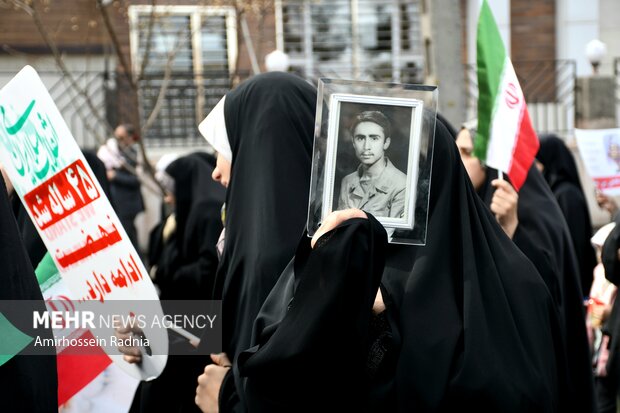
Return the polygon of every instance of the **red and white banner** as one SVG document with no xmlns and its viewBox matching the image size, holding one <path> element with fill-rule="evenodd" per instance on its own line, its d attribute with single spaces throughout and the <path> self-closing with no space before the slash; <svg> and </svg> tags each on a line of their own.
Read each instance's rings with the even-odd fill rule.
<svg viewBox="0 0 620 413">
<path fill-rule="evenodd" d="M 69 299 L 78 304 L 84 301 L 95 301 L 108 308 L 117 300 L 139 303 L 143 300 L 158 301 L 158 295 L 146 270 L 114 211 L 47 90 L 35 70 L 27 65 L 0 91 L 0 160 L 48 250 L 60 274 Z M 138 379 L 149 379 L 158 376 L 166 365 L 168 342 L 166 329 L 144 330 L 145 335 L 152 338 L 153 356 L 144 357 L 140 365 L 126 363 L 119 352 L 109 351 L 108 356 L 125 371 Z M 106 334 L 115 335 L 112 327 Z M 159 304 L 159 315 L 164 316 Z"/>
</svg>

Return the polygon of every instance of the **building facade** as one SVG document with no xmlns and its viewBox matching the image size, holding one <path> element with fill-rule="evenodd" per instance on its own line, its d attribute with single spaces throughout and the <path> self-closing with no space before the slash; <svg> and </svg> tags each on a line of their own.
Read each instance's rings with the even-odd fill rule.
<svg viewBox="0 0 620 413">
<path fill-rule="evenodd" d="M 118 122 L 140 123 L 147 147 L 158 149 L 205 146 L 196 127 L 223 94 L 241 80 L 264 70 L 264 56 L 277 48 L 289 54 L 291 70 L 314 83 L 320 77 L 327 77 L 409 83 L 430 83 L 439 85 L 439 108 L 455 125 L 475 115 L 477 92 L 475 69 L 475 35 L 479 0 L 251 0 L 170 1 L 153 7 L 149 1 L 91 0 L 33 0 L 29 2 L 0 1 L 0 86 L 27 63 L 38 70 L 79 143 L 85 147 L 96 147 Z M 590 69 L 583 50 L 590 39 L 598 37 L 607 43 L 609 52 L 601 68 L 611 75 L 614 69 L 613 56 L 620 55 L 619 31 L 614 23 L 620 15 L 620 6 L 613 0 L 582 2 L 578 0 L 489 0 L 528 101 L 537 130 L 570 134 L 574 127 L 575 77 L 588 74 Z"/>
</svg>

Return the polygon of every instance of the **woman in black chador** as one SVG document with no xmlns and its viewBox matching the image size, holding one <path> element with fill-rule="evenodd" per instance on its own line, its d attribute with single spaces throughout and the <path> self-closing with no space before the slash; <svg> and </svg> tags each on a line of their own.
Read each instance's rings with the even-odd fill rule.
<svg viewBox="0 0 620 413">
<path fill-rule="evenodd" d="M 174 180 L 175 230 L 169 241 L 162 245 L 160 237 L 163 227 L 151 234 L 151 240 L 154 244 L 151 258 L 157 266 L 154 279 L 161 291 L 160 298 L 167 300 L 190 299 L 211 299 L 218 261 L 215 245 L 222 230 L 221 209 L 226 191 L 210 178 L 216 161 L 195 152 L 175 160 L 166 169 L 166 173 Z"/>
<path fill-rule="evenodd" d="M 537 160 L 542 169 L 543 175 L 550 187 L 567 222 L 577 259 L 582 293 L 583 297 L 588 297 L 593 279 L 593 270 L 597 263 L 594 249 L 590 241 L 592 234 L 592 227 L 587 202 L 581 184 L 574 157 L 564 142 L 557 135 L 547 134 L 540 136 L 540 146 L 537 156 Z"/>
<path fill-rule="evenodd" d="M 568 379 L 570 388 L 567 398 L 569 405 L 580 411 L 595 411 L 594 389 L 590 352 L 587 337 L 582 291 L 579 278 L 579 270 L 571 237 L 567 223 L 557 202 L 547 183 L 537 168 L 533 164 L 528 173 L 527 177 L 517 196 L 507 178 L 499 181 L 497 170 L 483 165 L 470 153 L 473 143 L 470 136 L 475 135 L 465 128 L 460 131 L 456 140 L 463 161 L 476 190 L 483 201 L 493 212 L 504 229 L 518 247 L 536 267 L 552 295 L 559 313 L 567 356 L 566 365 L 562 366 Z M 504 220 L 507 215 L 495 207 L 500 204 L 498 193 L 505 192 L 506 188 L 514 193 L 517 203 L 512 205 L 512 212 L 517 219 L 511 231 L 506 230 L 508 226 Z"/>
<path fill-rule="evenodd" d="M 451 411 L 465 409 L 500 412 L 557 412 L 566 410 L 567 386 L 565 371 L 566 355 L 560 322 L 553 299 L 536 269 L 506 235 L 474 189 L 463 165 L 452 137 L 441 120 L 436 125 L 426 245 L 422 247 L 394 247 L 388 256 L 382 286 L 397 353 L 394 389 L 396 404 L 394 411 Z"/>
<path fill-rule="evenodd" d="M 223 162 L 232 162 L 230 180 L 219 178 L 214 174 L 227 187 L 226 200 L 226 234 L 224 248 L 217 274 L 215 288 L 216 298 L 222 298 L 223 350 L 231 360 L 250 346 L 253 323 L 263 303 L 282 271 L 293 255 L 306 223 L 310 178 L 316 96 L 316 90 L 302 79 L 290 74 L 274 72 L 252 77 L 227 94 L 205 121 L 209 127 L 201 126 L 201 131 L 218 152 L 218 167 Z M 237 397 L 232 373 L 228 375 L 223 384 L 219 400 L 220 412 L 230 411 L 234 406 L 243 405 Z M 222 147 L 223 140 L 227 149 Z"/>
<path fill-rule="evenodd" d="M 157 226 L 151 233 L 149 251 L 151 263 L 156 266 L 154 281 L 160 289 L 160 300 L 206 300 L 211 298 L 218 260 L 216 250 L 216 243 L 222 229 L 220 214 L 221 207 L 224 200 L 224 189 L 210 178 L 216 160 L 197 152 L 177 159 L 166 168 L 166 173 L 174 180 L 175 218 L 176 226 L 171 235 L 164 236 L 164 225 Z M 165 369 L 157 379 L 149 382 L 142 382 L 136 391 L 130 412 L 148 412 L 156 410 L 170 412 L 188 412 L 199 411 L 194 403 L 195 377 L 201 373 L 207 358 L 195 355 L 191 356 L 193 348 L 186 339 L 172 333 L 169 336 L 170 353 Z M 201 334 L 196 329 L 192 334 Z"/>
<path fill-rule="evenodd" d="M 567 385 L 560 369 L 566 361 L 558 317 L 552 297 L 533 265 L 512 243 L 477 196 L 460 161 L 456 146 L 443 124 L 438 121 L 435 142 L 426 246 L 386 245 L 386 233 L 370 213 L 348 220 L 324 221 L 321 232 L 328 232 L 311 240 L 303 236 L 295 251 L 295 255 L 264 303 L 254 325 L 250 346 L 233 359 L 233 370 L 239 396 L 249 412 L 293 412 L 340 411 L 431 412 L 470 408 L 478 411 L 529 412 L 563 411 Z M 299 194 L 290 200 L 306 201 L 307 194 Z M 285 231 L 286 227 L 274 224 L 274 229 Z M 380 294 L 376 293 L 381 278 Z"/>
<path fill-rule="evenodd" d="M 41 348 L 37 354 L 34 340 L 27 346 L 30 351 L 34 350 L 36 355 L 17 355 L 0 365 L 0 399 L 3 406 L 0 410 L 10 412 L 58 412 L 57 389 L 56 355 L 43 355 Z M 2 269 L 0 273 L 0 300 L 7 304 L 9 300 L 30 300 L 30 306 L 24 305 L 22 310 L 27 311 L 27 307 L 44 313 L 46 309 L 34 271 L 22 241 L 7 195 L 7 189 L 2 176 L 0 176 L 0 254 L 2 261 Z M 52 331 L 41 327 L 31 331 L 20 330 L 34 338 L 37 334 L 42 340 L 52 340 Z M 5 340 L 9 337 L 3 336 L 0 340 Z M 29 318 L 31 327 L 32 314 Z M 17 193 L 12 194 L 17 198 Z M 9 334 L 6 330 L 3 334 Z"/>
</svg>

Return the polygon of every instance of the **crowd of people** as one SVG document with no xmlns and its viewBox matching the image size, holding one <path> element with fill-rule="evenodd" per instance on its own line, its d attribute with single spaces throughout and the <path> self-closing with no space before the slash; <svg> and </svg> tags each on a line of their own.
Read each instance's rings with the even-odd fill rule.
<svg viewBox="0 0 620 413">
<path fill-rule="evenodd" d="M 620 285 L 620 225 L 607 226 L 593 237 L 590 214 L 572 153 L 558 135 L 541 135 L 538 156 L 519 192 L 498 172 L 473 156 L 477 122 L 465 122 L 457 129 L 439 114 L 435 121 L 431 182 L 425 245 L 390 244 L 379 218 L 403 216 L 406 177 L 384 153 L 390 146 L 390 122 L 382 112 L 363 111 L 350 126 L 351 145 L 359 166 L 342 180 L 338 205 L 312 237 L 306 233 L 315 125 L 317 89 L 302 78 L 280 71 L 253 76 L 225 95 L 198 128 L 217 155 L 200 152 L 169 159 L 157 175 L 166 193 L 161 222 L 151 231 L 146 259 L 162 300 L 222 300 L 222 352 L 206 357 L 171 356 L 161 376 L 138 386 L 130 412 L 305 412 L 358 411 L 381 412 L 440 412 L 454 409 L 511 412 L 558 412 L 562 411 L 615 412 L 620 388 L 620 306 L 615 306 L 616 285 Z M 128 235 L 135 242 L 134 218 L 144 207 L 135 173 L 137 154 L 130 144 L 132 125 L 120 125 L 93 161 L 114 202 L 130 202 L 117 208 Z M 39 298 L 28 277 L 46 252 L 9 185 L 1 193 L 3 252 L 20 258 L 11 262 L 9 282 L 21 274 L 20 289 L 0 290 L 4 298 Z M 54 358 L 46 359 L 37 373 L 28 358 L 17 356 L 5 366 L 36 378 L 53 373 Z M 39 392 L 30 396 L 38 411 L 54 411 L 53 395 L 34 380 L 19 385 Z M 615 199 L 598 192 L 596 202 L 610 213 L 610 222 L 620 222 Z M 138 348 L 125 348 L 125 361 L 140 364 L 141 354 Z M 171 339 L 171 346 L 190 346 L 188 342 Z"/>
</svg>

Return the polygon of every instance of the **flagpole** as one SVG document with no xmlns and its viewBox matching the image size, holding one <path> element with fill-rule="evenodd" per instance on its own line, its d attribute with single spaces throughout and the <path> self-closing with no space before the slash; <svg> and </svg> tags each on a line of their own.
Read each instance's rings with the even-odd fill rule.
<svg viewBox="0 0 620 413">
<path fill-rule="evenodd" d="M 498 179 L 503 181 L 504 179 L 504 175 L 502 171 L 500 170 L 498 170 Z"/>
</svg>

